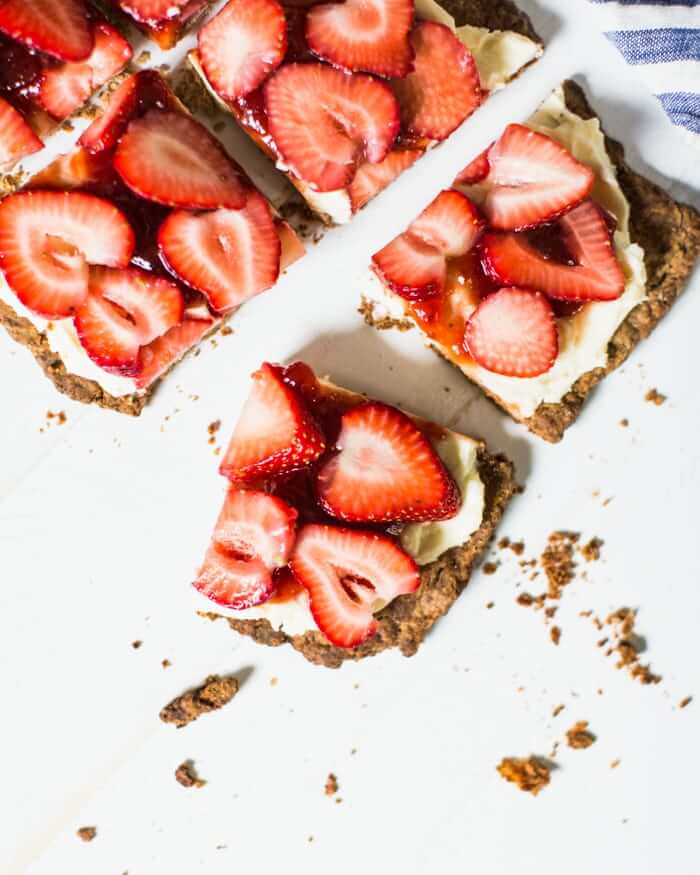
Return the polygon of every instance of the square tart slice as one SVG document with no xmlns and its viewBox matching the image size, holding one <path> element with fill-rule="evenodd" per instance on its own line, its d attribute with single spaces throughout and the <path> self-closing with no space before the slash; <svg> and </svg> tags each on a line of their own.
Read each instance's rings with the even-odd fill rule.
<svg viewBox="0 0 700 875">
<path fill-rule="evenodd" d="M 297 362 L 286 367 L 265 363 L 253 375 L 253 383 L 219 470 L 227 481 L 224 502 L 192 588 L 202 617 L 225 620 L 233 630 L 268 646 L 290 645 L 310 662 L 337 669 L 345 660 L 357 660 L 397 647 L 406 657 L 414 654 L 436 621 L 448 611 L 467 584 L 476 561 L 488 545 L 515 489 L 512 464 L 504 456 L 491 454 L 482 442 L 318 378 L 307 364 Z"/>
<path fill-rule="evenodd" d="M 429 344 L 510 415 L 544 440 L 556 443 L 577 418 L 588 395 L 651 332 L 682 292 L 700 252 L 700 215 L 693 207 L 675 202 L 665 191 L 628 167 L 622 146 L 606 136 L 579 86 L 568 81 L 558 88 L 525 124 L 510 124 L 496 142 L 467 166 L 449 190 L 443 192 L 405 232 L 374 256 L 360 308 L 367 322 L 378 328 L 417 327 Z"/>
<path fill-rule="evenodd" d="M 273 286 L 281 271 L 304 252 L 300 241 L 209 131 L 183 107 L 158 72 L 145 70 L 127 77 L 112 94 L 103 114 L 82 134 L 75 151 L 58 158 L 19 190 L 0 201 L 0 322 L 17 342 L 27 347 L 58 390 L 76 400 L 134 415 L 140 413 L 158 383 L 176 362 L 216 329 L 245 301 Z"/>
<path fill-rule="evenodd" d="M 310 208 L 329 224 L 342 224 L 411 165 L 427 150 L 449 136 L 494 91 L 499 90 L 542 53 L 542 45 L 527 16 L 508 0 L 468 0 L 439 4 L 434 0 L 352 0 L 329 4 L 286 2 L 282 0 L 230 0 L 198 33 L 198 47 L 189 54 L 189 62 L 220 106 L 236 120 L 299 191 Z"/>
</svg>

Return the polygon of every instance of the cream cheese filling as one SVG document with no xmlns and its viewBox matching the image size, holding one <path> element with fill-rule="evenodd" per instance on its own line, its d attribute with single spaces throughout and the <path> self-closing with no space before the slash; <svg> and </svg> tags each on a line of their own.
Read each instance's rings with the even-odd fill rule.
<svg viewBox="0 0 700 875">
<path fill-rule="evenodd" d="M 497 396 L 519 417 L 526 418 L 533 414 L 541 403 L 558 403 L 571 388 L 578 378 L 589 371 L 606 365 L 608 344 L 618 327 L 635 307 L 645 299 L 646 273 L 643 248 L 631 241 L 629 231 L 629 205 L 620 187 L 614 166 L 606 151 L 604 137 L 597 119 L 584 120 L 567 108 L 563 92 L 559 87 L 542 105 L 527 123 L 530 127 L 559 141 L 577 158 L 592 168 L 596 177 L 592 197 L 615 217 L 617 226 L 614 236 L 615 251 L 627 281 L 622 297 L 614 301 L 588 303 L 573 316 L 558 320 L 560 351 L 556 362 L 547 373 L 533 378 L 512 378 L 492 373 L 472 362 L 458 364 L 465 374 Z M 383 312 L 395 318 L 407 318 L 401 299 L 390 292 L 373 275 L 366 281 L 367 299 L 379 302 L 376 314 L 379 318 Z M 483 189 L 478 185 L 460 187 L 477 203 L 483 201 Z M 431 341 L 448 358 L 453 358 L 449 350 Z"/>
</svg>

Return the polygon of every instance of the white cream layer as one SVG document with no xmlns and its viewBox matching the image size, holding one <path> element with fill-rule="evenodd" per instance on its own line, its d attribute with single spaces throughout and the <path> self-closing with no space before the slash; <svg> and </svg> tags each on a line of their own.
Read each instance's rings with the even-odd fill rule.
<svg viewBox="0 0 700 875">
<path fill-rule="evenodd" d="M 521 379 L 501 376 L 488 371 L 474 363 L 458 364 L 466 375 L 495 394 L 519 416 L 525 418 L 531 416 L 540 404 L 559 402 L 580 376 L 589 371 L 606 365 L 608 344 L 618 327 L 632 310 L 645 298 L 646 274 L 643 249 L 629 239 L 629 205 L 619 185 L 615 169 L 605 149 L 604 137 L 597 119 L 584 120 L 567 109 L 563 92 L 560 87 L 547 99 L 528 122 L 529 126 L 559 141 L 576 157 L 594 170 L 596 177 L 593 198 L 616 218 L 617 228 L 614 237 L 615 250 L 627 280 L 624 294 L 615 301 L 589 303 L 573 316 L 558 320 L 560 351 L 554 366 L 540 377 Z M 388 291 L 372 273 L 366 281 L 366 297 L 377 305 L 375 312 L 378 318 L 385 313 L 395 318 L 406 318 L 402 299 Z M 461 188 L 478 203 L 483 199 L 483 192 L 478 184 Z M 450 351 L 431 341 L 448 358 L 452 358 Z"/>
</svg>

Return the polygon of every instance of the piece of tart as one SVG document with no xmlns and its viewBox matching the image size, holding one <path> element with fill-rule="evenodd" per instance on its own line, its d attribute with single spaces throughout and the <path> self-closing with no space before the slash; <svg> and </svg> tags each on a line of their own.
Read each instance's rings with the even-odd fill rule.
<svg viewBox="0 0 700 875">
<path fill-rule="evenodd" d="M 493 91 L 499 89 L 542 53 L 542 46 L 527 17 L 509 0 L 437 3 L 433 0 L 349 0 L 339 3 L 297 2 L 292 0 L 231 0 L 198 33 L 198 48 L 189 54 L 189 61 L 219 105 L 229 113 L 290 179 L 310 207 L 329 223 L 342 224 L 418 159 L 425 150 L 448 137 Z"/>
<path fill-rule="evenodd" d="M 55 386 L 73 399 L 135 415 L 140 413 L 160 378 L 196 344 L 219 327 L 243 302 L 272 286 L 283 269 L 304 252 L 300 241 L 206 128 L 185 110 L 157 71 L 143 71 L 127 77 L 112 94 L 104 113 L 81 135 L 76 150 L 57 159 L 29 181 L 24 188 L 0 201 L 0 321 L 16 341 L 28 347 Z"/>
<path fill-rule="evenodd" d="M 93 93 L 123 69 L 132 57 L 131 46 L 117 30 L 100 16 L 83 0 L 1 0 L 0 5 L 0 178 L 18 162 L 43 148 L 43 138 L 82 107 Z"/>
<path fill-rule="evenodd" d="M 663 190 L 625 165 L 623 147 L 605 136 L 580 87 L 568 81 L 551 95 L 525 125 L 510 124 L 496 143 L 466 167 L 449 191 L 442 192 L 405 233 L 374 255 L 361 312 L 374 327 L 417 326 L 433 348 L 452 363 L 516 420 L 547 441 L 559 441 L 597 383 L 622 363 L 638 342 L 649 334 L 680 293 L 700 252 L 700 216 L 694 208 L 674 202 Z"/>
<path fill-rule="evenodd" d="M 94 0 L 107 10 L 120 13 L 163 49 L 167 50 L 175 46 L 186 33 L 197 27 L 216 0 Z"/>
<path fill-rule="evenodd" d="M 286 367 L 265 363 L 253 376 L 253 385 L 219 469 L 229 482 L 213 536 L 194 583 L 198 603 L 212 607 L 203 614 L 210 619 L 225 618 L 232 629 L 266 645 L 289 644 L 311 662 L 333 667 L 397 646 L 405 656 L 413 655 L 434 623 L 448 611 L 469 580 L 473 565 L 488 543 L 514 490 L 513 466 L 505 457 L 490 454 L 483 443 L 316 377 L 310 366 L 298 361 Z"/>
</svg>

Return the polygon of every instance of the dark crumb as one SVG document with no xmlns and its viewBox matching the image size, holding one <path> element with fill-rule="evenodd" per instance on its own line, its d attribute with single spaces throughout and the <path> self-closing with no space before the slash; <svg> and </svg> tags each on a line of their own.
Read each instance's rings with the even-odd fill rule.
<svg viewBox="0 0 700 875">
<path fill-rule="evenodd" d="M 341 804 L 343 801 L 344 800 L 340 797 L 336 797 L 335 799 L 335 803 L 337 804 Z"/>
<path fill-rule="evenodd" d="M 234 677 L 220 677 L 215 674 L 207 678 L 203 685 L 191 690 L 176 698 L 163 708 L 160 713 L 160 719 L 164 722 L 173 723 L 178 727 L 185 726 L 203 714 L 220 708 L 227 704 L 235 696 L 239 689 L 239 681 Z"/>
<path fill-rule="evenodd" d="M 65 411 L 61 411 L 55 412 L 49 410 L 46 414 L 46 418 L 47 422 L 51 422 L 55 421 L 56 425 L 62 425 L 66 423 L 67 417 Z"/>
<path fill-rule="evenodd" d="M 685 696 L 687 697 L 683 698 L 679 704 L 679 708 L 683 709 L 685 708 L 692 702 L 693 698 L 692 696 Z"/>
<path fill-rule="evenodd" d="M 521 556 L 524 552 L 525 549 L 525 545 L 523 541 L 516 542 L 511 542 L 509 547 L 512 552 L 517 556 Z"/>
<path fill-rule="evenodd" d="M 324 792 L 326 796 L 333 796 L 338 792 L 339 786 L 337 778 L 335 774 L 331 772 L 329 774 L 324 787 Z"/>
<path fill-rule="evenodd" d="M 557 626 L 552 626 L 550 630 L 550 637 L 553 643 L 558 646 L 561 639 L 561 629 Z"/>
<path fill-rule="evenodd" d="M 311 844 L 314 840 L 314 836 L 313 835 L 309 835 L 307 838 L 307 842 Z"/>
<path fill-rule="evenodd" d="M 636 614 L 632 609 L 624 607 L 612 613 L 606 618 L 606 624 L 612 627 L 614 638 L 612 646 L 606 651 L 606 656 L 616 652 L 618 656 L 617 668 L 627 670 L 631 677 L 643 684 L 657 684 L 662 680 L 661 676 L 652 672 L 650 666 L 641 663 L 639 655 L 645 648 L 645 640 L 635 632 L 635 626 Z"/>
<path fill-rule="evenodd" d="M 482 566 L 483 573 L 487 575 L 491 575 L 495 573 L 498 567 L 498 562 L 485 562 Z"/>
<path fill-rule="evenodd" d="M 596 692 L 597 692 L 597 695 L 601 696 L 604 694 L 604 690 L 602 688 L 598 688 Z"/>
<path fill-rule="evenodd" d="M 83 826 L 76 831 L 76 835 L 84 842 L 90 842 L 94 840 L 97 834 L 97 829 L 93 826 Z"/>
<path fill-rule="evenodd" d="M 169 668 L 172 664 L 170 660 L 166 658 L 161 661 L 162 668 L 165 669 Z"/>
<path fill-rule="evenodd" d="M 626 418 L 624 418 L 620 420 L 619 425 L 624 428 L 627 428 L 629 425 L 629 420 Z"/>
<path fill-rule="evenodd" d="M 593 611 L 589 609 L 587 610 L 583 610 L 579 612 L 579 616 L 584 618 L 591 617 L 593 612 Z"/>
<path fill-rule="evenodd" d="M 568 746 L 573 749 L 584 749 L 590 747 L 596 740 L 596 736 L 588 730 L 588 721 L 577 721 L 566 733 L 566 737 Z"/>
<path fill-rule="evenodd" d="M 207 428 L 208 433 L 209 437 L 208 442 L 210 444 L 214 444 L 216 439 L 215 436 L 221 427 L 221 420 L 217 419 L 209 424 Z"/>
<path fill-rule="evenodd" d="M 514 494 L 519 495 L 524 494 L 526 488 L 524 484 L 516 484 L 515 491 L 514 489 Z"/>
<path fill-rule="evenodd" d="M 552 717 L 556 717 L 565 709 L 565 705 L 564 704 L 560 704 L 556 706 L 555 706 L 552 712 Z"/>
<path fill-rule="evenodd" d="M 619 758 L 614 760 L 610 763 L 610 769 L 615 769 L 620 765 L 621 761 Z"/>
<path fill-rule="evenodd" d="M 233 330 L 230 326 L 226 325 L 220 329 L 219 335 L 224 336 L 229 336 L 233 334 Z"/>
<path fill-rule="evenodd" d="M 516 758 L 510 757 L 504 758 L 498 766 L 497 770 L 505 780 L 516 784 L 519 789 L 535 796 L 550 782 L 551 767 L 541 758 L 532 755 L 527 758 Z"/>
<path fill-rule="evenodd" d="M 589 542 L 579 548 L 579 551 L 583 557 L 587 562 L 596 561 L 600 558 L 600 549 L 604 543 L 603 540 L 597 537 L 593 537 Z"/>
<path fill-rule="evenodd" d="M 554 605 L 547 606 L 544 611 L 544 614 L 547 620 L 552 619 L 555 615 L 557 613 L 558 607 Z"/>
<path fill-rule="evenodd" d="M 660 393 L 657 389 L 653 388 L 646 393 L 644 397 L 645 401 L 655 404 L 657 406 L 663 405 L 667 398 L 664 394 Z"/>
<path fill-rule="evenodd" d="M 135 650 L 139 649 L 142 645 L 144 643 L 140 640 L 135 640 L 131 642 L 131 647 Z"/>
<path fill-rule="evenodd" d="M 565 531 L 558 531 L 550 534 L 547 546 L 539 559 L 548 581 L 548 597 L 552 599 L 560 599 L 563 588 L 573 580 L 575 573 L 574 548 L 579 539 L 579 534 Z"/>
<path fill-rule="evenodd" d="M 485 604 L 487 609 L 491 609 L 494 607 L 495 603 L 492 601 L 489 602 Z"/>
<path fill-rule="evenodd" d="M 175 771 L 175 780 L 184 787 L 189 788 L 193 787 L 200 788 L 206 785 L 207 782 L 199 777 L 191 760 L 186 760 L 179 765 Z"/>
<path fill-rule="evenodd" d="M 517 596 L 516 601 L 518 605 L 530 607 L 535 603 L 535 599 L 530 593 L 526 592 L 522 592 Z"/>
</svg>

